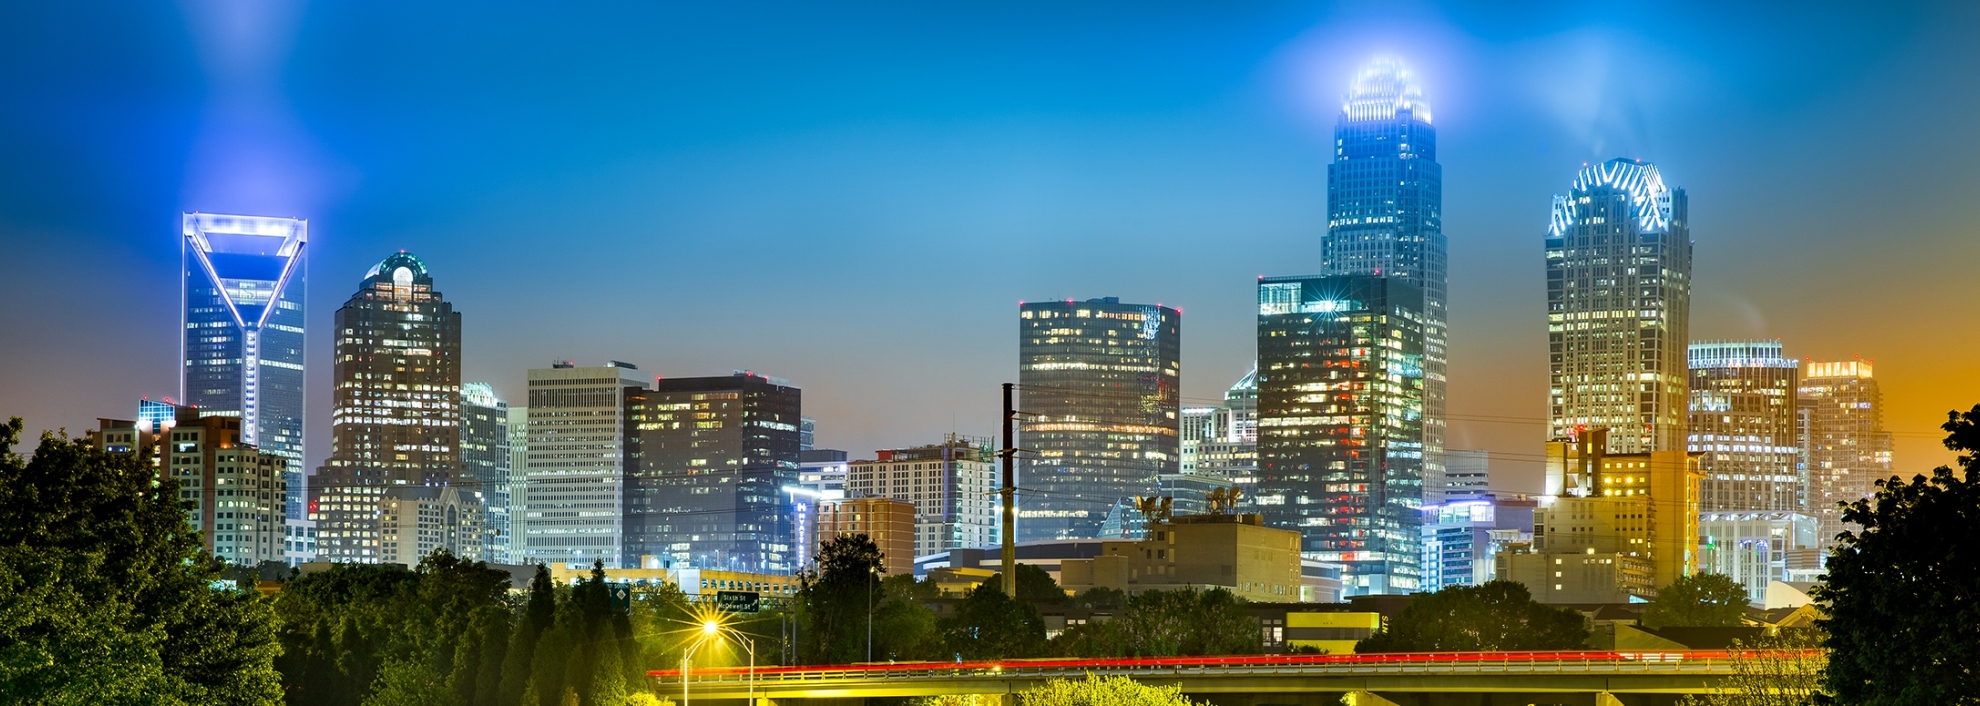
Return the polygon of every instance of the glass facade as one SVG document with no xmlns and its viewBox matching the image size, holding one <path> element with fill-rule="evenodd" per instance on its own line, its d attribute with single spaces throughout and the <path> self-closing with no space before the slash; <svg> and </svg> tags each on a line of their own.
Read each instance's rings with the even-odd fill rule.
<svg viewBox="0 0 1980 706">
<path fill-rule="evenodd" d="M 659 379 L 650 390 L 627 390 L 624 397 L 628 444 L 624 509 L 625 527 L 624 553 L 627 560 L 649 569 L 663 566 L 783 574 L 796 570 L 792 500 L 783 490 L 798 481 L 800 451 L 801 391 L 787 382 L 745 372 L 723 377 Z"/>
<path fill-rule="evenodd" d="M 1567 196 L 1555 196 L 1550 227 L 1545 243 L 1550 357 L 1550 438 L 1572 438 L 1579 429 L 1608 428 L 1608 451 L 1621 454 L 1685 449 L 1688 400 L 1686 358 L 1692 248 L 1687 222 L 1687 202 L 1684 190 L 1666 186 L 1656 166 L 1622 158 L 1582 169 Z"/>
<path fill-rule="evenodd" d="M 1420 588 L 1424 443 L 1423 438 L 1424 351 L 1421 291 L 1399 279 L 1369 276 L 1264 277 L 1259 283 L 1257 398 L 1259 475 L 1253 503 L 1268 525 L 1301 531 L 1304 557 L 1346 566 L 1342 579 L 1344 595 L 1408 593 Z"/>
<path fill-rule="evenodd" d="M 1156 305 L 1123 304 L 1116 297 L 1021 304 L 1019 315 L 1019 370 L 1021 447 L 1034 452 L 1022 465 L 1018 486 L 1023 488 L 1018 507 L 1017 532 L 1019 541 L 1100 537 L 1111 509 L 1132 506 L 1132 497 L 1157 494 L 1159 476 L 1179 471 L 1180 310 Z"/>
<path fill-rule="evenodd" d="M 627 455 L 625 390 L 642 388 L 643 376 L 633 365 L 615 362 L 595 367 L 580 367 L 563 361 L 550 368 L 529 370 L 522 484 L 511 483 L 511 530 L 516 539 L 510 547 L 522 563 L 541 563 L 554 567 L 589 568 L 594 560 L 603 560 L 608 568 L 628 566 L 622 553 Z"/>
<path fill-rule="evenodd" d="M 242 420 L 242 441 L 285 459 L 285 517 L 298 520 L 304 515 L 304 373 L 307 222 L 299 219 L 198 213 L 186 213 L 182 219 L 182 403 L 200 408 L 202 414 L 237 417 Z"/>
<path fill-rule="evenodd" d="M 1364 67 L 1355 77 L 1336 124 L 1334 161 L 1328 168 L 1328 229 L 1323 241 L 1322 275 L 1386 276 L 1402 280 L 1422 292 L 1425 470 L 1433 477 L 1440 476 L 1444 462 L 1447 350 L 1447 244 L 1441 222 L 1441 173 L 1431 109 L 1410 69 L 1393 60 L 1377 60 Z"/>
<path fill-rule="evenodd" d="M 1799 363 L 1782 356 L 1782 345 L 1777 341 L 1695 342 L 1688 347 L 1689 385 L 1688 449 L 1701 454 L 1699 464 L 1705 475 L 1701 484 L 1701 510 L 1706 512 L 1737 511 L 1770 512 L 1800 511 L 1804 481 L 1798 469 L 1796 402 Z"/>
<path fill-rule="evenodd" d="M 480 518 L 487 536 L 481 544 L 483 560 L 498 563 L 516 563 L 509 555 L 511 533 L 510 508 L 511 457 L 508 404 L 495 396 L 492 386 L 487 383 L 467 383 L 461 386 L 461 457 L 465 472 L 472 483 L 470 487 L 484 505 Z"/>
<path fill-rule="evenodd" d="M 1874 494 L 1874 481 L 1892 476 L 1892 435 L 1883 428 L 1881 391 L 1869 361 L 1808 362 L 1797 393 L 1798 423 L 1801 429 L 1802 464 L 1809 481 L 1805 512 L 1817 518 L 1822 550 L 1826 552 L 1838 534 L 1853 527 L 1843 524 L 1838 504 L 1852 502 Z"/>
<path fill-rule="evenodd" d="M 368 272 L 358 291 L 335 313 L 332 450 L 311 488 L 310 519 L 317 521 L 319 555 L 326 560 L 350 563 L 386 562 L 379 517 L 391 488 L 469 484 L 474 480 L 463 472 L 461 449 L 461 317 L 433 286 L 433 279 L 419 259 L 402 251 L 386 258 Z"/>
</svg>

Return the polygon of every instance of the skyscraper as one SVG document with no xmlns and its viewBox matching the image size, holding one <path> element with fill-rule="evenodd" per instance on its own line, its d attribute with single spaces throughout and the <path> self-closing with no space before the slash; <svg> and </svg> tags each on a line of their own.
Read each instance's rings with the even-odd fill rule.
<svg viewBox="0 0 1980 706">
<path fill-rule="evenodd" d="M 1431 110 L 1412 72 L 1399 62 L 1384 59 L 1370 62 L 1355 77 L 1336 123 L 1334 161 L 1328 168 L 1328 229 L 1323 241 L 1321 274 L 1384 276 L 1402 280 L 1422 292 L 1424 467 L 1431 477 L 1441 477 L 1445 432 L 1447 348 L 1447 244 L 1441 221 L 1441 174 Z"/>
<path fill-rule="evenodd" d="M 1301 531 L 1303 556 L 1342 565 L 1344 595 L 1408 593 L 1420 588 L 1424 442 L 1423 421 L 1424 353 L 1421 291 L 1400 279 L 1370 276 L 1265 277 L 1259 281 L 1257 376 L 1259 478 L 1254 502 L 1267 525 Z"/>
<path fill-rule="evenodd" d="M 766 573 L 790 573 L 796 557 L 786 488 L 798 481 L 801 391 L 786 381 L 738 370 L 731 376 L 659 379 L 650 390 L 626 390 L 624 402 L 628 436 L 624 509 L 624 560 L 645 567 L 670 566 Z"/>
<path fill-rule="evenodd" d="M 317 520 L 319 555 L 326 560 L 353 563 L 377 563 L 388 559 L 382 549 L 381 513 L 387 497 L 402 489 L 468 483 L 461 461 L 461 317 L 433 286 L 433 279 L 417 257 L 402 251 L 389 256 L 368 271 L 357 292 L 337 311 L 334 356 L 332 450 L 311 489 L 311 519 Z"/>
<path fill-rule="evenodd" d="M 1796 408 L 1798 362 L 1782 357 L 1782 345 L 1777 341 L 1693 342 L 1688 348 L 1689 385 L 1688 450 L 1702 454 L 1701 512 L 1793 512 L 1801 509 L 1803 481 L 1798 471 Z"/>
<path fill-rule="evenodd" d="M 488 535 L 480 544 L 486 561 L 508 564 L 512 528 L 510 518 L 511 455 L 508 404 L 495 396 L 492 386 L 487 383 L 465 383 L 461 393 L 461 456 L 465 474 L 473 483 L 467 488 L 471 495 L 477 495 L 483 506 L 480 517 Z"/>
<path fill-rule="evenodd" d="M 207 415 L 240 417 L 242 442 L 285 458 L 285 518 L 300 519 L 304 516 L 304 417 L 305 279 L 307 255 L 307 221 L 289 218 L 189 213 L 182 217 L 182 386 L 180 400 Z"/>
<path fill-rule="evenodd" d="M 1020 446 L 1037 453 L 1026 461 L 1018 483 L 1028 491 L 1019 507 L 1017 531 L 1019 541 L 1098 537 L 1111 510 L 1131 506 L 1133 496 L 1155 495 L 1159 476 L 1179 469 L 1180 310 L 1156 305 L 1123 304 L 1115 296 L 1078 302 L 1071 300 L 1020 304 L 1019 377 L 1022 410 Z"/>
<path fill-rule="evenodd" d="M 1550 438 L 1572 438 L 1579 429 L 1607 428 L 1610 453 L 1635 453 L 1684 449 L 1687 402 L 1686 358 L 1692 246 L 1687 225 L 1687 201 L 1683 190 L 1666 186 L 1657 167 L 1632 160 L 1616 159 L 1582 169 L 1568 195 L 1554 197 L 1550 229 L 1545 242 L 1550 354 Z"/>
<path fill-rule="evenodd" d="M 557 362 L 550 368 L 528 370 L 526 465 L 520 470 L 512 468 L 511 520 L 513 540 L 510 551 L 521 562 L 582 568 L 601 558 L 607 567 L 624 567 L 622 552 L 624 491 L 627 459 L 625 390 L 643 387 L 642 374 L 631 364 L 614 361 L 595 367 L 579 367 L 569 362 Z M 521 484 L 514 482 L 516 473 L 522 474 Z"/>
<path fill-rule="evenodd" d="M 1821 545 L 1825 552 L 1837 534 L 1848 528 L 1842 521 L 1838 504 L 1855 501 L 1873 494 L 1875 481 L 1892 476 L 1892 435 L 1883 428 L 1883 401 L 1871 362 L 1857 360 L 1840 362 L 1809 362 L 1799 388 L 1798 403 L 1805 471 L 1809 479 L 1806 512 L 1818 518 Z"/>
</svg>

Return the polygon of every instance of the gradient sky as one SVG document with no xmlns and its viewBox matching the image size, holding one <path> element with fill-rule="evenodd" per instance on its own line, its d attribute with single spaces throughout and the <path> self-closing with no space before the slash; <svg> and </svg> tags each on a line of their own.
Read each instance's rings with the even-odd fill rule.
<svg viewBox="0 0 1980 706">
<path fill-rule="evenodd" d="M 1255 276 L 1317 271 L 1332 123 L 1354 68 L 1378 55 L 1413 65 L 1436 111 L 1450 248 L 1452 447 L 1488 447 L 1513 459 L 1495 485 L 1534 491 L 1546 386 L 1543 249 L 1549 204 L 1584 163 L 1623 155 L 1653 162 L 1690 196 L 1696 256 L 1692 338 L 1780 337 L 1792 357 L 1875 359 L 1905 474 L 1951 460 L 1937 441 L 1945 410 L 1980 403 L 1973 273 L 1980 258 L 1980 15 L 1971 4 L 1731 8 L 1728 3 L 1531 3 L 1516 13 L 1493 3 L 790 3 L 296 3 L 244 0 L 169 4 L 10 3 L 0 13 L 0 415 L 25 415 L 30 429 L 91 427 L 96 416 L 129 417 L 138 397 L 177 395 L 180 211 L 300 216 L 310 220 L 310 466 L 329 452 L 330 321 L 368 267 L 401 247 L 421 257 L 465 319 L 465 375 L 517 400 L 526 370 L 558 359 L 625 360 L 667 377 L 759 371 L 798 383 L 824 446 L 870 452 L 996 429 L 997 384 L 1014 378 L 1019 300 L 1103 296 L 1183 307 L 1185 398 L 1213 398 L 1245 372 L 1253 355 Z"/>
</svg>

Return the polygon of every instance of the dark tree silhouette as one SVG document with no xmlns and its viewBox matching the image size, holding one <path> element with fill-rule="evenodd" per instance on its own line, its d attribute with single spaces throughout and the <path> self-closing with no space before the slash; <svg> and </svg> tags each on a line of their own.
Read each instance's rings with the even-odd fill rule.
<svg viewBox="0 0 1980 706">
<path fill-rule="evenodd" d="M 1645 606 L 1641 621 L 1646 627 L 1734 627 L 1742 625 L 1747 603 L 1746 588 L 1729 577 L 1719 574 L 1703 573 L 1684 577 L 1659 590 L 1657 597 Z"/>
<path fill-rule="evenodd" d="M 1547 606 L 1534 601 L 1524 585 L 1511 581 L 1497 580 L 1476 587 L 1462 586 L 1449 587 L 1432 594 L 1419 595 L 1379 633 L 1357 643 L 1356 652 L 1475 651 L 1576 649 L 1583 647 L 1589 634 L 1584 618 L 1571 610 Z"/>
<path fill-rule="evenodd" d="M 1843 520 L 1862 529 L 1842 533 L 1828 560 L 1826 583 L 1814 595 L 1828 617 L 1818 624 L 1829 633 L 1825 643 L 1832 651 L 1823 684 L 1837 703 L 1870 706 L 1980 703 L 1980 461 L 1980 404 L 1969 411 L 1948 413 L 1946 447 L 1959 452 L 1959 471 L 1939 466 L 1930 477 L 1919 475 L 1906 482 L 1897 477 L 1879 481 L 1876 496 L 1845 505 Z"/>
</svg>

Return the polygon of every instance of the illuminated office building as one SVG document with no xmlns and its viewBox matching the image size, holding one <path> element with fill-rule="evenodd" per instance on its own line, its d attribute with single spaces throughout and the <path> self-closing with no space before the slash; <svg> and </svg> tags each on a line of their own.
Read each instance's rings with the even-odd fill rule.
<svg viewBox="0 0 1980 706">
<path fill-rule="evenodd" d="M 1892 437 L 1883 427 L 1883 399 L 1870 362 L 1858 360 L 1841 362 L 1808 362 L 1798 391 L 1798 412 L 1804 469 L 1809 480 L 1805 512 L 1817 517 L 1822 549 L 1827 550 L 1838 533 L 1854 527 L 1843 524 L 1838 504 L 1857 501 L 1875 493 L 1874 481 L 1892 476 Z"/>
<path fill-rule="evenodd" d="M 1633 453 L 1684 449 L 1687 417 L 1686 353 L 1692 244 L 1688 233 L 1686 192 L 1666 186 L 1656 166 L 1632 160 L 1616 159 L 1582 169 L 1567 196 L 1555 196 L 1546 247 L 1550 368 L 1550 438 L 1569 438 L 1580 429 L 1608 428 L 1609 453 Z"/>
<path fill-rule="evenodd" d="M 284 562 L 287 550 L 284 518 L 286 458 L 262 451 L 243 441 L 244 422 L 240 417 L 209 415 L 197 408 L 166 405 L 174 413 L 171 420 L 155 419 L 161 408 L 147 406 L 154 418 L 147 422 L 99 419 L 99 428 L 86 434 L 93 446 L 110 453 L 138 454 L 150 445 L 150 462 L 162 478 L 174 478 L 179 484 L 178 500 L 184 505 L 189 525 L 198 531 L 204 549 L 228 564 L 253 567 L 265 562 Z"/>
<path fill-rule="evenodd" d="M 239 417 L 242 421 L 242 442 L 286 459 L 284 515 L 291 520 L 304 517 L 305 315 L 307 221 L 289 218 L 190 213 L 182 217 L 182 383 L 180 400 L 208 415 Z"/>
<path fill-rule="evenodd" d="M 798 480 L 800 452 L 801 391 L 787 381 L 739 370 L 730 376 L 658 379 L 649 390 L 628 389 L 623 396 L 627 427 L 624 557 L 641 568 L 694 568 L 778 574 L 794 571 L 797 554 L 791 522 L 791 497 L 784 491 Z"/>
<path fill-rule="evenodd" d="M 1124 304 L 1114 297 L 1096 299 L 1025 303 L 1020 306 L 1019 370 L 1021 447 L 1035 452 L 1024 461 L 1019 484 L 1027 491 L 1021 499 L 1017 524 L 1019 541 L 1099 537 L 1111 513 L 1121 527 L 1119 507 L 1132 507 L 1132 497 L 1156 495 L 1160 475 L 1179 470 L 1180 310 L 1156 305 Z"/>
<path fill-rule="evenodd" d="M 1259 282 L 1257 377 L 1259 478 L 1254 503 L 1268 526 L 1300 530 L 1305 558 L 1346 566 L 1342 578 L 1344 595 L 1410 593 L 1420 589 L 1424 442 L 1422 293 L 1401 279 L 1368 276 L 1263 277 Z"/>
<path fill-rule="evenodd" d="M 1521 582 L 1543 603 L 1614 603 L 1653 599 L 1659 589 L 1695 572 L 1700 546 L 1700 472 L 1696 455 L 1680 449 L 1635 453 L 1609 453 L 1608 429 L 1586 429 L 1577 436 L 1548 442 L 1544 491 L 1533 519 L 1532 551 L 1499 555 L 1500 578 Z"/>
<path fill-rule="evenodd" d="M 1688 347 L 1689 386 L 1688 449 L 1701 454 L 1699 464 L 1704 474 L 1700 509 L 1705 512 L 1797 512 L 1801 510 L 1803 481 L 1798 469 L 1799 454 L 1796 425 L 1797 361 L 1783 357 L 1780 341 L 1695 342 Z"/>
<path fill-rule="evenodd" d="M 643 387 L 644 377 L 632 364 L 613 361 L 594 367 L 579 367 L 570 362 L 556 362 L 553 367 L 527 370 L 527 401 L 524 463 L 519 471 L 512 462 L 511 502 L 512 552 L 523 564 L 540 563 L 556 567 L 586 567 L 601 559 L 608 568 L 628 565 L 622 551 L 625 536 L 623 516 L 628 458 L 625 392 Z"/>
<path fill-rule="evenodd" d="M 507 403 L 496 397 L 489 383 L 467 383 L 462 385 L 460 408 L 461 422 L 461 458 L 470 484 L 466 485 L 467 499 L 479 498 L 483 507 L 476 517 L 488 535 L 480 542 L 483 560 L 498 563 L 514 563 L 509 556 L 511 532 L 510 506 L 511 460 L 509 420 L 510 412 Z"/>
<path fill-rule="evenodd" d="M 911 503 L 915 509 L 912 542 L 913 555 L 906 560 L 950 550 L 990 547 L 1000 545 L 1000 507 L 995 492 L 999 486 L 1000 473 L 992 439 L 952 435 L 941 444 L 876 451 L 876 459 L 850 462 L 844 488 L 849 498 L 890 498 Z"/>
<path fill-rule="evenodd" d="M 310 519 L 316 520 L 319 558 L 346 563 L 378 563 L 389 560 L 382 549 L 381 511 L 389 496 L 404 488 L 469 483 L 461 459 L 461 317 L 433 286 L 432 277 L 418 258 L 402 251 L 389 256 L 368 271 L 357 292 L 336 312 L 335 324 L 332 450 L 312 485 Z"/>
<path fill-rule="evenodd" d="M 1355 76 L 1336 122 L 1334 162 L 1328 168 L 1328 229 L 1323 241 L 1321 274 L 1381 276 L 1401 279 L 1422 293 L 1424 472 L 1431 478 L 1441 477 L 1445 431 L 1447 347 L 1447 242 L 1442 228 L 1441 167 L 1437 160 L 1437 140 L 1431 110 L 1413 73 L 1399 62 L 1387 59 L 1370 62 Z"/>
</svg>

